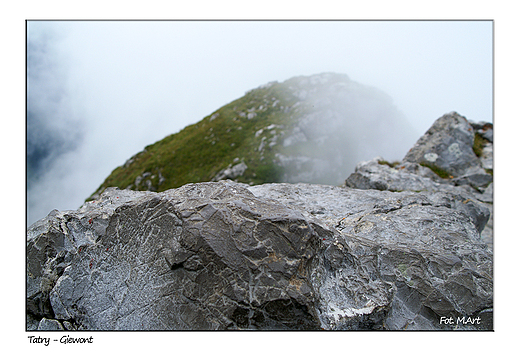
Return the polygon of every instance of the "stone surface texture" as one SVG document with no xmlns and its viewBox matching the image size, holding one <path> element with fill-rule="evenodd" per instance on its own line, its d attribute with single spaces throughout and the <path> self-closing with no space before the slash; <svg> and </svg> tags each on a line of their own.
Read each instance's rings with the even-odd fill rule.
<svg viewBox="0 0 520 354">
<path fill-rule="evenodd" d="M 482 238 L 492 251 L 493 245 L 492 231 L 493 201 L 493 150 L 492 135 L 493 127 L 491 123 L 474 123 L 456 113 L 452 112 L 437 119 L 432 126 L 417 142 L 401 162 L 397 161 L 393 167 L 380 157 L 376 157 L 372 160 L 359 163 L 355 171 L 345 180 L 345 185 L 351 188 L 385 190 L 397 192 L 403 191 L 426 192 L 445 192 L 453 195 L 470 209 L 473 201 L 488 209 L 490 216 L 487 222 L 476 227 L 482 234 Z M 473 143 L 475 139 L 475 134 L 479 134 L 484 140 L 484 146 L 481 156 L 477 156 L 473 150 Z M 464 147 L 464 154 L 452 155 L 449 151 L 442 153 L 442 146 L 449 146 L 453 144 Z M 432 153 L 438 151 L 440 156 L 448 156 L 444 159 L 438 158 L 435 162 L 425 161 L 424 156 Z M 453 174 L 446 178 L 442 178 L 430 169 L 429 165 Z M 457 167 L 452 169 L 446 167 L 446 161 Z M 471 136 L 465 134 L 471 132 Z"/>
<path fill-rule="evenodd" d="M 451 112 L 436 120 L 432 126 L 416 143 L 405 156 L 402 161 L 420 163 L 436 167 L 445 171 L 456 177 L 464 175 L 471 172 L 479 172 L 486 173 L 482 170 L 478 158 L 473 151 L 474 137 L 474 130 L 469 121 L 464 117 L 455 112 Z"/>
<path fill-rule="evenodd" d="M 456 143 L 463 152 L 458 158 L 471 160 L 475 165 L 449 157 L 440 149 L 408 154 L 404 161 L 391 167 L 379 158 L 359 164 L 344 186 L 281 183 L 251 186 L 226 180 L 186 185 L 159 193 L 107 188 L 99 198 L 74 211 L 54 211 L 27 229 L 27 330 L 229 330 L 246 329 L 269 330 L 491 330 L 493 325 L 492 183 L 473 176 L 482 174 L 482 157 L 474 157 L 463 147 L 473 139 L 466 136 L 465 118 L 453 113 L 440 118 L 426 135 L 448 147 Z M 457 177 L 443 179 L 411 158 L 435 152 L 439 161 L 449 160 L 458 167 L 449 170 Z M 440 320 L 448 317 L 479 319 L 478 322 L 450 325 Z M 421 138 L 412 150 L 418 151 L 430 141 Z M 442 132 L 455 135 L 455 141 L 440 136 Z"/>
</svg>

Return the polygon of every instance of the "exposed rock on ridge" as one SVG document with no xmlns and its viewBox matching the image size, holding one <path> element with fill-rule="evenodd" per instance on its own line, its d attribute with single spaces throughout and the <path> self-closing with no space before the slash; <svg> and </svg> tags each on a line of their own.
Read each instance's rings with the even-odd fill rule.
<svg viewBox="0 0 520 354">
<path fill-rule="evenodd" d="M 459 177 L 469 173 L 475 174 L 477 172 L 485 173 L 480 166 L 478 158 L 473 151 L 475 135 L 472 127 L 466 119 L 455 112 L 452 112 L 435 121 L 431 128 L 423 135 L 404 157 L 403 161 L 424 164 L 440 169 L 447 172 L 455 177 Z"/>
<path fill-rule="evenodd" d="M 458 329 L 488 330 L 493 328 L 493 280 L 492 253 L 480 236 L 489 225 L 489 186 L 476 188 L 439 177 L 428 168 L 410 160 L 391 168 L 378 159 L 360 164 L 346 184 L 356 188 L 301 184 L 267 184 L 255 186 L 226 181 L 191 184 L 159 193 L 108 188 L 96 201 L 86 203 L 76 211 L 55 211 L 31 226 L 27 233 L 27 295 L 28 329 L 131 330 L 158 330 L 287 329 L 291 330 Z M 479 318 L 478 322 L 454 326 L 440 322 L 441 317 Z M 482 171 L 468 167 L 459 176 L 468 176 Z M 452 114 L 439 118 L 443 120 L 460 119 Z"/>
<path fill-rule="evenodd" d="M 407 154 L 402 162 L 395 162 L 393 166 L 379 157 L 372 160 L 359 163 L 354 173 L 349 176 L 345 182 L 347 187 L 362 189 L 372 189 L 393 191 L 438 192 L 446 192 L 452 194 L 468 208 L 475 202 L 486 207 L 491 215 L 487 223 L 477 225 L 478 231 L 482 231 L 483 239 L 492 250 L 493 176 L 493 150 L 492 135 L 493 127 L 491 123 L 473 123 L 453 111 L 437 119 L 430 129 L 423 135 Z M 476 146 L 475 140 L 480 141 L 480 145 Z"/>
</svg>

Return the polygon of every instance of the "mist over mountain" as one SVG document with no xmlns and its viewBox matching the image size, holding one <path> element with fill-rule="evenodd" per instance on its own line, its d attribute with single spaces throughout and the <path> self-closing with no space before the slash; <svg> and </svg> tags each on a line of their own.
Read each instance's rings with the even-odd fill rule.
<svg viewBox="0 0 520 354">
<path fill-rule="evenodd" d="M 342 184 L 347 176 L 353 172 L 357 162 L 379 155 L 391 160 L 402 158 L 417 136 L 404 116 L 393 103 L 391 97 L 379 90 L 353 81 L 345 74 L 324 73 L 315 75 L 294 77 L 283 82 L 271 82 L 249 91 L 242 97 L 216 110 L 198 122 L 145 148 L 113 171 L 91 197 L 95 197 L 108 187 L 118 187 L 122 189 L 162 191 L 189 183 L 230 179 L 252 185 L 270 182 L 301 182 L 337 185 Z"/>
</svg>

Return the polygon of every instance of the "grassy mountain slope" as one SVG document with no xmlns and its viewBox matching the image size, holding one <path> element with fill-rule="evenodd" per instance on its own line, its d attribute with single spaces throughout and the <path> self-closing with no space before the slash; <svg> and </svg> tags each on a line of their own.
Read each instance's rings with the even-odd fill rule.
<svg viewBox="0 0 520 354">
<path fill-rule="evenodd" d="M 359 107 L 369 106 L 374 102 L 388 110 L 388 97 L 351 81 L 346 75 L 329 73 L 303 77 L 296 77 L 281 83 L 273 82 L 247 92 L 244 96 L 220 108 L 200 121 L 145 148 L 111 173 L 91 198 L 96 198 L 105 188 L 113 186 L 125 189 L 161 191 L 181 186 L 187 183 L 209 181 L 213 179 L 223 170 L 243 162 L 247 167 L 240 176 L 232 176 L 236 181 L 252 184 L 298 180 L 314 182 L 328 182 L 326 177 L 315 178 L 317 167 L 331 170 L 338 167 L 338 175 L 328 179 L 334 182 L 347 176 L 342 155 L 349 155 L 347 151 L 356 139 L 348 134 L 355 135 L 359 124 L 358 118 L 351 116 L 359 113 Z M 362 114 L 368 123 L 372 119 L 365 109 Z M 369 124 L 370 132 L 378 129 Z"/>
<path fill-rule="evenodd" d="M 278 167 L 273 165 L 274 148 L 267 146 L 261 151 L 257 151 L 263 136 L 268 136 L 269 132 L 255 134 L 261 129 L 285 120 L 286 116 L 284 110 L 295 103 L 296 99 L 285 93 L 281 84 L 273 83 L 251 91 L 244 96 L 219 109 L 195 124 L 188 126 L 181 131 L 151 145 L 145 147 L 143 151 L 135 155 L 122 166 L 116 168 L 98 189 L 97 193 L 110 186 L 140 190 L 148 189 L 145 180 L 150 180 L 154 190 L 161 191 L 181 186 L 187 183 L 209 181 L 221 170 L 238 159 L 245 162 L 249 169 L 236 180 L 247 183 L 275 182 L 279 180 Z M 151 173 L 136 186 L 135 179 L 147 173 Z M 161 177 L 165 179 L 159 184 Z"/>
</svg>

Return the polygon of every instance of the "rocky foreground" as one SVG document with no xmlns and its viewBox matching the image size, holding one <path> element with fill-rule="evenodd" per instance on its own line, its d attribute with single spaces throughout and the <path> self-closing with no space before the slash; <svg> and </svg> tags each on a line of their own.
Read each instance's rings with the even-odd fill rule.
<svg viewBox="0 0 520 354">
<path fill-rule="evenodd" d="M 191 184 L 159 193 L 108 188 L 97 200 L 86 203 L 76 211 L 54 211 L 27 230 L 27 330 L 222 330 L 226 329 L 303 330 L 489 330 L 493 328 L 492 180 L 492 124 L 471 123 L 454 112 L 438 119 L 400 163 L 388 163 L 379 158 L 360 164 L 342 187 L 307 184 L 267 184 L 254 186 L 228 181 Z M 474 149 L 475 139 L 480 139 L 480 148 Z"/>
</svg>

